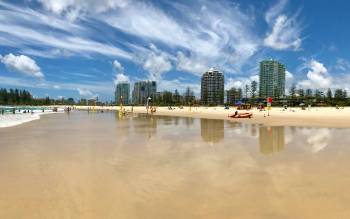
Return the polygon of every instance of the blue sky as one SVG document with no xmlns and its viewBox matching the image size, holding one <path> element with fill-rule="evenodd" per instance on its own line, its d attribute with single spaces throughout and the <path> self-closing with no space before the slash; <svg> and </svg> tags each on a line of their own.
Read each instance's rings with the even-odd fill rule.
<svg viewBox="0 0 350 219">
<path fill-rule="evenodd" d="M 287 66 L 287 87 L 294 83 L 301 88 L 325 89 L 330 88 L 350 89 L 350 43 L 349 15 L 350 3 L 344 0 L 335 0 L 331 2 L 324 0 L 280 0 L 212 1 L 202 0 L 188 1 L 184 0 L 176 1 L 96 0 L 39 0 L 7 1 L 0 1 L 0 87 L 28 89 L 38 97 L 49 96 L 53 98 L 63 97 L 88 98 L 98 96 L 103 100 L 112 100 L 115 85 L 118 81 L 157 80 L 159 90 L 177 90 L 184 91 L 188 85 L 199 95 L 201 73 L 213 66 L 225 72 L 225 89 L 235 86 L 239 87 L 258 79 L 258 62 L 267 58 L 277 59 Z"/>
</svg>

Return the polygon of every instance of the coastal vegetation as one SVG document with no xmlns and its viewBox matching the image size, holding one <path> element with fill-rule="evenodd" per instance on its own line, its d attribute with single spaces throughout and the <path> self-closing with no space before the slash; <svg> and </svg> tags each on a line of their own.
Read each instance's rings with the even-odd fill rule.
<svg viewBox="0 0 350 219">
<path fill-rule="evenodd" d="M 283 98 L 275 97 L 272 104 L 274 106 L 298 106 L 302 104 L 316 106 L 350 106 L 350 98 L 349 98 L 346 90 L 338 89 L 333 90 L 329 89 L 325 91 L 308 89 L 304 90 L 302 89 L 298 89 L 294 86 L 292 86 L 287 96 Z M 76 100 L 73 98 L 63 98 L 53 99 L 49 97 L 39 98 L 34 96 L 27 90 L 0 88 L 0 105 L 79 105 L 96 105 L 100 106 L 105 105 L 115 105 L 111 102 L 102 102 L 97 99 L 87 99 L 83 98 Z M 188 87 L 182 95 L 176 89 L 174 92 L 166 91 L 161 92 L 151 100 L 151 105 L 164 106 L 180 106 L 199 105 L 202 103 L 195 96 L 193 91 Z M 228 98 L 226 104 L 232 106 L 244 103 L 254 105 L 265 104 L 266 100 L 263 98 L 259 98 L 256 88 L 258 84 L 252 83 L 252 86 L 246 86 L 244 90 L 240 88 L 232 88 L 226 92 Z"/>
</svg>

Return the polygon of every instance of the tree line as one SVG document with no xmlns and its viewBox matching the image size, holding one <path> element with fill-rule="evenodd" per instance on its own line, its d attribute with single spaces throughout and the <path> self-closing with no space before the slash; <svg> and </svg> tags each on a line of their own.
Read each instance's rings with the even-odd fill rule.
<svg viewBox="0 0 350 219">
<path fill-rule="evenodd" d="M 348 96 L 347 91 L 343 89 L 337 89 L 333 90 L 329 88 L 328 89 L 324 91 L 317 89 L 314 90 L 310 89 L 296 89 L 296 85 L 292 85 L 289 92 L 289 96 L 287 97 L 293 105 L 295 105 L 299 103 L 304 103 L 308 105 L 314 105 L 312 104 L 323 106 L 350 106 L 350 100 Z"/>
<path fill-rule="evenodd" d="M 36 106 L 41 105 L 39 106 L 46 105 L 71 105 L 75 104 L 75 102 L 73 98 L 63 99 L 65 98 L 55 100 L 48 97 L 42 98 L 34 98 L 32 94 L 28 91 L 23 89 L 24 90 L 18 89 L 10 89 L 0 88 L 0 105 L 9 105 L 13 106 L 22 105 L 32 105 Z"/>
<path fill-rule="evenodd" d="M 32 104 L 34 99 L 30 92 L 26 91 L 27 90 L 10 89 L 8 90 L 3 88 L 1 89 L 0 90 L 0 105 L 30 105 Z"/>
<path fill-rule="evenodd" d="M 190 89 L 192 88 L 187 87 L 185 92 L 181 95 L 176 88 L 173 94 L 171 91 L 165 91 L 157 93 L 158 94 L 153 97 L 152 103 L 153 105 L 164 106 L 171 106 L 176 105 L 174 106 L 179 106 L 184 105 L 182 106 L 198 104 L 200 102 L 195 99 L 195 97 L 194 92 Z"/>
<path fill-rule="evenodd" d="M 346 90 L 342 89 L 328 89 L 324 90 L 316 89 L 305 89 L 297 88 L 295 84 L 293 84 L 290 89 L 284 97 L 273 97 L 274 100 L 273 105 L 280 106 L 286 105 L 291 106 L 297 106 L 301 104 L 309 105 L 324 106 L 350 106 L 350 98 L 349 98 Z M 250 85 L 245 85 L 243 89 L 233 87 L 226 91 L 227 103 L 229 105 L 234 105 L 239 101 L 255 105 L 257 104 L 266 102 L 264 98 L 259 97 L 258 90 L 258 84 L 256 81 L 252 81 Z"/>
<path fill-rule="evenodd" d="M 349 98 L 346 90 L 340 89 L 334 89 L 336 90 L 329 89 L 322 91 L 318 89 L 313 90 L 311 89 L 298 89 L 293 84 L 288 93 L 285 97 L 275 97 L 274 100 L 273 105 L 280 106 L 286 105 L 291 106 L 297 106 L 301 104 L 309 105 L 330 106 L 350 106 L 350 98 Z M 26 90 L 0 88 L 0 105 L 110 105 L 113 103 L 104 103 L 97 100 L 99 99 L 81 99 L 76 101 L 72 98 L 68 98 L 52 99 L 48 97 L 42 98 L 34 98 L 30 92 Z M 169 91 L 158 92 L 157 95 L 153 97 L 152 104 L 162 106 L 199 105 L 201 101 L 196 99 L 193 91 L 188 87 L 182 95 L 176 89 L 174 93 Z M 245 85 L 243 89 L 233 87 L 226 91 L 226 105 L 234 105 L 238 101 L 245 103 L 249 103 L 254 105 L 265 102 L 265 98 L 260 98 L 258 94 L 258 83 L 254 81 L 249 85 Z"/>
</svg>

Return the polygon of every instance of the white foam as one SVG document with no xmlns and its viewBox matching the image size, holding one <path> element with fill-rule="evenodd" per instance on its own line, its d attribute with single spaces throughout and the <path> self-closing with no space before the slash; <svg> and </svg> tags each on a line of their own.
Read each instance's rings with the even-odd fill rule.
<svg viewBox="0 0 350 219">
<path fill-rule="evenodd" d="M 48 110 L 44 112 L 36 110 L 35 109 L 33 114 L 29 113 L 22 113 L 24 112 L 13 114 L 8 114 L 0 115 L 0 128 L 11 127 L 19 125 L 36 120 L 40 119 L 40 116 L 46 114 L 51 114 L 53 113 L 52 110 Z"/>
</svg>

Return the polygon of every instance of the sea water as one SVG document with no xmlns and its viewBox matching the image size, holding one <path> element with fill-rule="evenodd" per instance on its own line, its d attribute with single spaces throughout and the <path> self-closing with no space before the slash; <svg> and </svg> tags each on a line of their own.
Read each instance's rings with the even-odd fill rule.
<svg viewBox="0 0 350 219">
<path fill-rule="evenodd" d="M 10 127 L 20 125 L 24 123 L 30 122 L 41 118 L 39 117 L 42 115 L 53 113 L 52 110 L 45 110 L 43 113 L 42 110 L 34 110 L 32 111 L 33 113 L 30 112 L 25 114 L 23 109 L 20 113 L 17 109 L 15 114 L 12 114 L 12 112 L 7 112 L 3 114 L 0 114 L 0 128 Z M 59 111 L 62 112 L 62 110 Z"/>
</svg>

